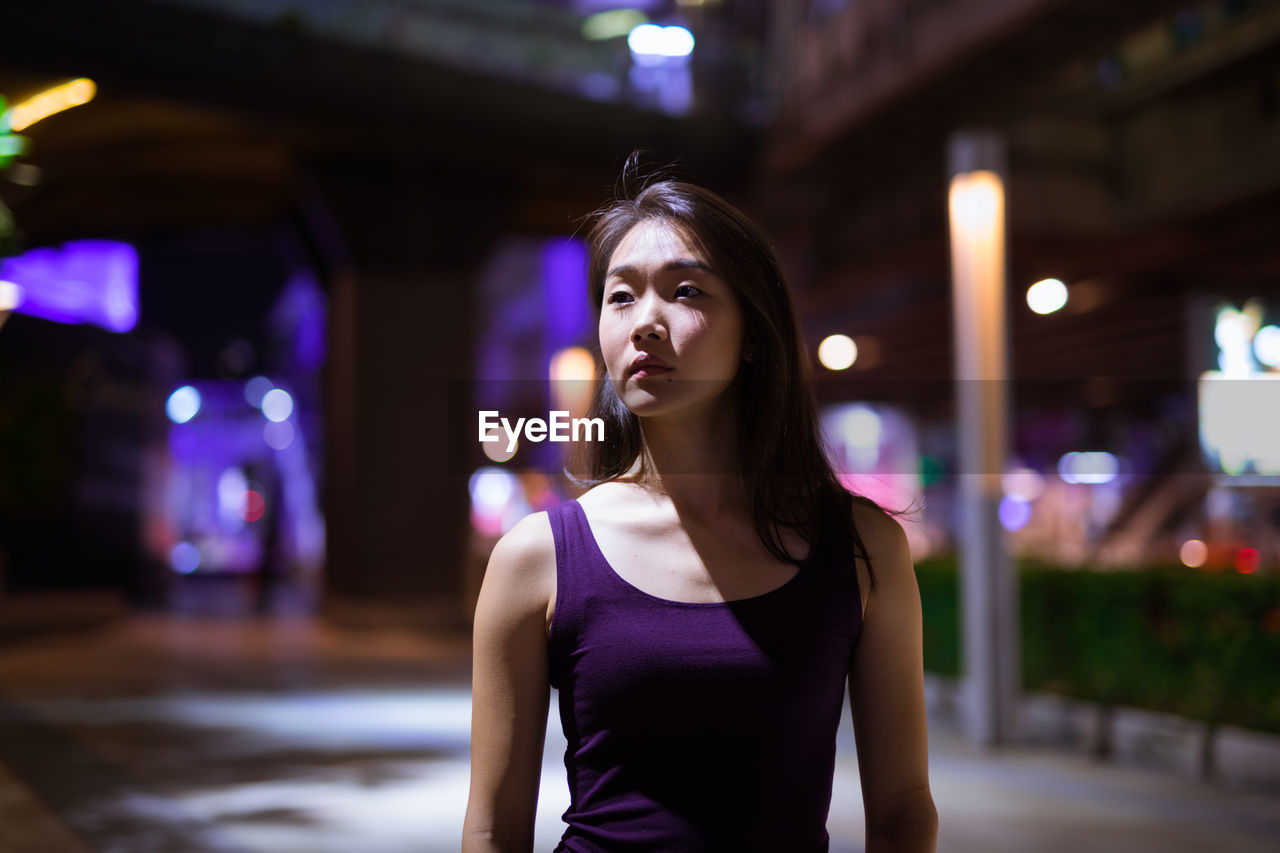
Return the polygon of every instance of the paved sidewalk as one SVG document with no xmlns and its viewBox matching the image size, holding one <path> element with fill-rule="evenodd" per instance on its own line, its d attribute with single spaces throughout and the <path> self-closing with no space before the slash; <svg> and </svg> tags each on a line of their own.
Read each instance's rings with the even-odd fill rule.
<svg viewBox="0 0 1280 853">
<path fill-rule="evenodd" d="M 467 786 L 469 707 L 467 638 L 428 639 L 408 632 L 345 633 L 304 621 L 259 622 L 140 617 L 94 633 L 36 639 L 0 647 L 0 850 L 16 853 L 194 851 L 425 851 L 457 851 Z M 993 756 L 978 753 L 939 727 L 931 735 L 933 788 L 941 819 L 940 851 L 1268 851 L 1280 849 L 1280 802 L 1047 751 L 1016 750 Z M 846 715 L 829 824 L 833 853 L 861 850 L 862 822 L 856 763 Z M 560 833 L 559 813 L 567 806 L 560 734 L 552 702 L 539 813 L 537 851 L 551 850 Z"/>
</svg>

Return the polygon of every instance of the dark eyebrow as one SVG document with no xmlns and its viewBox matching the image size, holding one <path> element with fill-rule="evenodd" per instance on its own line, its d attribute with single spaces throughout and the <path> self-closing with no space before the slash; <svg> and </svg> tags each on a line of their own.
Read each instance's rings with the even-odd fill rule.
<svg viewBox="0 0 1280 853">
<path fill-rule="evenodd" d="M 679 259 L 667 263 L 661 268 L 662 272 L 691 269 L 700 269 L 715 276 L 715 271 L 703 262 L 693 259 Z M 606 279 L 619 275 L 632 275 L 638 273 L 638 268 L 629 264 L 623 264 L 610 269 L 606 275 Z"/>
</svg>

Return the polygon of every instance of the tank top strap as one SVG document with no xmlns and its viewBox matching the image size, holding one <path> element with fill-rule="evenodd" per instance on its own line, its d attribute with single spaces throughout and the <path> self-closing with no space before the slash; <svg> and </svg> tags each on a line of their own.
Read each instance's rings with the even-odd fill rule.
<svg viewBox="0 0 1280 853">
<path fill-rule="evenodd" d="M 586 584 L 592 584 L 602 569 L 598 548 L 584 511 L 576 499 L 568 499 L 549 511 L 557 558 L 557 588 L 563 583 L 570 585 L 569 593 L 584 589 Z"/>
<path fill-rule="evenodd" d="M 575 637 L 582 624 L 589 599 L 601 589 L 601 573 L 606 569 L 597 558 L 598 553 L 584 512 L 577 500 L 569 499 L 547 510 L 555 546 L 556 562 L 556 596 L 548 641 L 554 658 L 557 651 L 566 651 L 571 648 Z"/>
</svg>

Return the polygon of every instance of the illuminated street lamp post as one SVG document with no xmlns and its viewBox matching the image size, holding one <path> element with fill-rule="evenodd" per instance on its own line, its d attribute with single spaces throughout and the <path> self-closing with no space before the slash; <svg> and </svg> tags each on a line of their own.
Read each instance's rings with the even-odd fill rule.
<svg viewBox="0 0 1280 853">
<path fill-rule="evenodd" d="M 950 244 L 951 250 L 954 344 L 959 447 L 960 536 L 959 541 L 963 667 L 966 681 L 965 726 L 972 740 L 987 747 L 1005 744 L 1014 739 L 1020 665 L 1015 578 L 1006 548 L 998 512 L 1009 439 L 1005 250 L 1004 145 L 998 134 L 964 130 L 953 135 L 948 143 Z"/>
</svg>

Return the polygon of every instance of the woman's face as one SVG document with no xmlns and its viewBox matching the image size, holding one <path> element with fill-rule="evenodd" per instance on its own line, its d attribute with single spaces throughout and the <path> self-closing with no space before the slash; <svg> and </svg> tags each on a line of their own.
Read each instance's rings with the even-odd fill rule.
<svg viewBox="0 0 1280 853">
<path fill-rule="evenodd" d="M 742 359 L 744 321 L 734 291 L 678 228 L 663 220 L 646 220 L 633 227 L 618 244 L 607 266 L 599 324 L 601 350 L 610 379 L 619 398 L 635 414 L 649 417 L 693 410 L 713 403 L 734 380 Z M 634 372 L 634 361 L 646 355 L 668 369 Z"/>
</svg>

